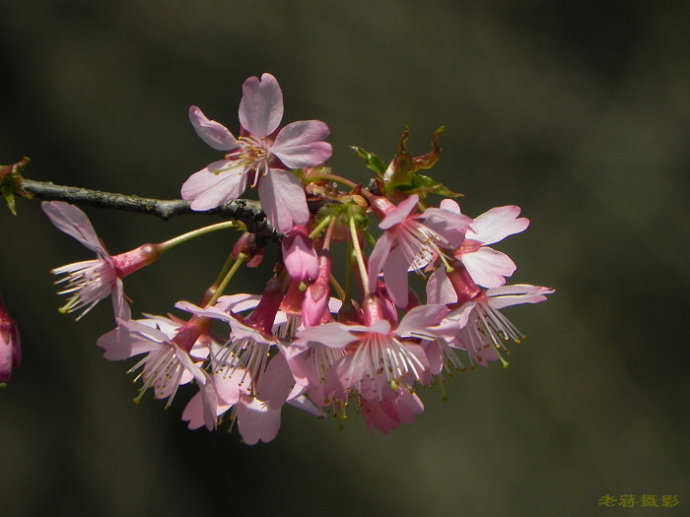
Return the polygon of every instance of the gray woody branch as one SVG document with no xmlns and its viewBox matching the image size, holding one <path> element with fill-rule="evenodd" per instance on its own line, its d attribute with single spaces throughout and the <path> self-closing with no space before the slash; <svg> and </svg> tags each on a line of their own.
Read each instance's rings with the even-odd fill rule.
<svg viewBox="0 0 690 517">
<path fill-rule="evenodd" d="M 274 229 L 267 220 L 259 202 L 251 200 L 238 199 L 211 210 L 199 212 L 190 209 L 189 202 L 181 199 L 163 200 L 142 197 L 135 195 L 127 195 L 69 186 L 57 185 L 51 182 L 21 179 L 18 187 L 39 199 L 55 201 L 65 201 L 69 203 L 122 210 L 154 215 L 166 220 L 174 216 L 196 213 L 201 213 L 217 215 L 227 219 L 239 220 L 246 225 L 248 231 L 264 238 L 275 239 L 276 235 Z"/>
</svg>

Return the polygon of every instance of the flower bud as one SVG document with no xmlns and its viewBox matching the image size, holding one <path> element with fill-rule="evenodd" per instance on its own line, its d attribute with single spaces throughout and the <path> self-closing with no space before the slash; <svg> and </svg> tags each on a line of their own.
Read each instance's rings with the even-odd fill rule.
<svg viewBox="0 0 690 517">
<path fill-rule="evenodd" d="M 305 226 L 295 226 L 287 234 L 282 241 L 282 250 L 283 262 L 291 279 L 298 282 L 316 278 L 319 267 L 318 258 L 312 241 L 307 234 Z"/>
<path fill-rule="evenodd" d="M 1 296 L 0 299 L 0 382 L 5 382 L 9 380 L 11 376 L 12 369 L 18 367 L 21 362 L 21 349 L 19 332 L 15 321 L 9 316 Z"/>
<path fill-rule="evenodd" d="M 319 325 L 328 307 L 328 302 L 330 298 L 330 289 L 331 259 L 329 255 L 324 252 L 318 257 L 318 275 L 315 281 L 307 288 L 302 307 L 302 316 L 305 326 L 309 327 Z"/>
</svg>

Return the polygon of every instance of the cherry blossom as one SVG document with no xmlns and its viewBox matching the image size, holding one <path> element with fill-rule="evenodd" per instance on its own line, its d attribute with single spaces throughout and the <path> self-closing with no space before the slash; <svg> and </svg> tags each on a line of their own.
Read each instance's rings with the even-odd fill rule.
<svg viewBox="0 0 690 517">
<path fill-rule="evenodd" d="M 216 395 L 215 404 L 212 410 L 217 418 L 231 410 L 231 426 L 236 420 L 239 433 L 247 444 L 252 445 L 260 442 L 270 442 L 277 436 L 280 426 L 282 407 L 290 395 L 290 390 L 283 388 L 294 384 L 285 360 L 277 355 L 266 370 L 266 379 L 273 381 L 272 386 L 267 382 L 258 393 L 253 393 L 247 381 L 248 372 L 239 366 L 231 367 L 225 364 L 219 367 L 214 367 L 211 380 Z M 183 420 L 187 421 L 189 429 L 196 429 L 205 424 L 206 412 L 203 389 L 190 400 L 182 414 Z M 279 377 L 288 382 L 275 382 Z M 221 354 L 217 351 L 211 357 L 216 357 Z"/>
<path fill-rule="evenodd" d="M 427 295 L 429 303 L 445 303 L 454 309 L 445 317 L 441 325 L 428 331 L 432 334 L 439 331 L 447 336 L 451 328 L 456 328 L 447 342 L 450 347 L 466 351 L 471 361 L 486 367 L 488 362 L 499 359 L 506 364 L 499 351 L 505 347 L 504 343 L 509 340 L 520 342 L 525 336 L 499 310 L 512 305 L 539 303 L 546 300 L 546 296 L 555 292 L 551 288 L 526 284 L 518 284 L 486 289 L 478 287 L 462 264 L 458 263 L 453 271 L 447 274 L 442 268 L 435 272 L 427 285 Z M 429 348 L 436 356 L 440 353 L 453 362 L 452 352 L 437 342 L 435 346 L 440 346 L 440 350 L 434 350 L 434 344 Z"/>
<path fill-rule="evenodd" d="M 257 188 L 262 206 L 269 220 L 278 231 L 285 233 L 295 225 L 305 225 L 309 218 L 304 190 L 298 178 L 284 169 L 297 169 L 322 165 L 332 154 L 331 144 L 323 141 L 329 134 L 328 126 L 321 121 L 313 120 L 293 122 L 278 130 L 283 114 L 283 95 L 277 80 L 270 74 L 264 73 L 261 78 L 251 77 L 243 83 L 243 95 L 239 108 L 239 116 L 241 127 L 240 136 L 236 139 L 226 127 L 215 121 L 208 119 L 198 107 L 192 106 L 189 111 L 190 120 L 199 137 L 212 148 L 226 152 L 225 159 L 213 162 L 190 176 L 182 187 L 181 193 L 183 198 L 191 201 L 191 209 L 200 211 L 212 209 L 237 198 L 244 192 L 248 183 Z"/>
<path fill-rule="evenodd" d="M 206 335 L 209 321 L 195 316 L 186 322 L 175 321 L 161 316 L 151 316 L 138 320 L 117 320 L 118 327 L 98 338 L 97 345 L 104 350 L 104 357 L 109 360 L 124 360 L 138 355 L 147 354 L 128 371 L 133 372 L 141 370 L 137 378 L 144 380 L 140 392 L 142 396 L 149 388 L 153 388 L 155 398 L 168 399 L 167 406 L 171 404 L 180 386 L 188 383 L 193 380 L 200 386 L 204 401 L 204 420 L 209 430 L 215 427 L 216 394 L 208 374 L 200 365 L 209 354 L 210 340 Z"/>
<path fill-rule="evenodd" d="M 99 238 L 86 214 L 75 206 L 64 202 L 55 201 L 41 203 L 43 210 L 58 229 L 71 236 L 97 255 L 96 260 L 88 260 L 70 264 L 53 269 L 52 274 L 65 275 L 57 284 L 65 284 L 65 288 L 58 293 L 69 296 L 68 303 L 60 310 L 67 313 L 82 311 L 77 320 L 83 317 L 102 299 L 111 295 L 115 317 L 126 320 L 131 317 L 131 312 L 123 291 L 122 278 L 155 261 L 159 253 L 155 245 L 145 244 L 123 254 L 111 256 Z"/>
<path fill-rule="evenodd" d="M 302 351 L 294 350 L 289 356 L 294 362 L 295 357 L 308 352 L 313 357 L 308 365 L 303 359 L 295 369 L 302 370 L 304 377 L 310 379 L 325 378 L 325 396 L 346 399 L 352 391 L 368 400 L 386 398 L 391 386 L 412 386 L 417 382 L 426 383 L 430 382 L 429 367 L 423 349 L 416 339 L 406 338 L 424 338 L 428 335 L 423 330 L 440 322 L 448 310 L 442 305 L 428 305 L 416 307 L 408 312 L 396 327 L 382 317 L 381 302 L 376 295 L 370 295 L 365 302 L 365 312 L 368 323 L 362 325 L 334 322 L 304 329 L 298 333 L 293 345 Z M 344 354 L 322 351 L 313 354 L 307 349 L 325 347 L 330 350 L 341 350 Z M 305 368 L 312 371 L 304 372 Z"/>
<path fill-rule="evenodd" d="M 391 297 L 398 306 L 404 307 L 408 300 L 408 281 L 407 274 L 409 269 L 419 269 L 428 263 L 431 257 L 439 253 L 439 247 L 450 248 L 460 244 L 471 221 L 468 217 L 452 211 L 441 209 L 428 209 L 420 214 L 415 213 L 419 199 L 417 195 L 411 195 L 396 207 L 383 198 L 378 198 L 374 204 L 375 209 L 384 215 L 379 227 L 385 232 L 379 237 L 369 259 L 369 286 L 375 286 L 377 276 L 383 271 Z"/>
</svg>

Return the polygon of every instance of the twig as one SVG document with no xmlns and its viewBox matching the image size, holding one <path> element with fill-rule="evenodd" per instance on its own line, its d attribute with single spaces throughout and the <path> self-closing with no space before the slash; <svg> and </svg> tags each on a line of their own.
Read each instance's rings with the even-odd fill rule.
<svg viewBox="0 0 690 517">
<path fill-rule="evenodd" d="M 174 216 L 196 213 L 219 215 L 224 218 L 240 221 L 246 225 L 249 232 L 256 234 L 257 238 L 277 239 L 277 234 L 273 228 L 267 220 L 259 202 L 250 200 L 238 199 L 211 210 L 198 212 L 190 209 L 189 202 L 181 199 L 163 200 L 101 191 L 78 187 L 58 185 L 48 182 L 25 179 L 20 179 L 19 188 L 39 199 L 57 201 L 64 201 L 72 203 L 104 208 L 110 208 L 147 214 L 154 215 L 166 220 Z"/>
</svg>

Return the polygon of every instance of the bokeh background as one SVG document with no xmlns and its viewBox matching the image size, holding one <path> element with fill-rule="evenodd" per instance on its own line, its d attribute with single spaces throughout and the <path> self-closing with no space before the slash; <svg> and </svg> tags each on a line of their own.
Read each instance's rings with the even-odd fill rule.
<svg viewBox="0 0 690 517">
<path fill-rule="evenodd" d="M 344 428 L 286 408 L 280 436 L 270 445 L 244 446 L 236 433 L 188 431 L 180 418 L 186 395 L 183 391 L 169 411 L 150 397 L 133 405 L 136 388 L 124 372 L 131 364 L 105 362 L 94 341 L 113 325 L 106 303 L 79 322 L 59 314 L 50 268 L 89 257 L 89 252 L 47 223 L 36 201 L 19 200 L 17 218 L 0 206 L 0 289 L 23 334 L 24 362 L 0 397 L 0 515 L 490 515 L 684 515 L 690 505 L 688 339 L 690 136 L 690 9 L 687 2 L 597 1 L 457 2 L 280 0 L 92 1 L 0 0 L 0 163 L 31 157 L 27 177 L 151 197 L 175 198 L 185 177 L 218 156 L 195 136 L 185 113 L 191 103 L 234 129 L 243 79 L 269 70 L 285 90 L 286 121 L 317 118 L 331 125 L 334 169 L 364 182 L 368 175 L 348 146 L 355 143 L 390 159 L 404 124 L 412 128 L 411 151 L 425 153 L 432 130 L 444 124 L 443 155 L 433 174 L 454 190 L 464 192 L 463 211 L 475 215 L 501 204 L 519 204 L 532 222 L 529 231 L 500 245 L 519 265 L 514 281 L 554 286 L 558 291 L 547 303 L 507 311 L 530 339 L 511 348 L 509 369 L 493 366 L 457 375 L 447 383 L 448 401 L 436 390 L 423 390 L 426 414 L 388 436 L 370 433 L 354 413 Z M 223 262 L 232 236 L 223 232 L 180 248 L 126 283 L 136 311 L 165 314 L 178 299 L 197 300 Z M 149 216 L 86 208 L 97 229 L 114 253 L 166 238 L 212 220 L 201 215 L 163 222 Z M 601 508 L 597 501 L 604 495 L 677 495 L 681 504 L 673 509 Z M 259 291 L 261 279 L 246 274 L 236 289 Z"/>
</svg>

